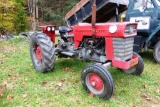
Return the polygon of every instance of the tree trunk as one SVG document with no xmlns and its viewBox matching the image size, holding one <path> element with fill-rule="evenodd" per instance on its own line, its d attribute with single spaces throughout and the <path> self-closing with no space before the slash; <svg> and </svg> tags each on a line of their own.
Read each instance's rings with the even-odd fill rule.
<svg viewBox="0 0 160 107">
<path fill-rule="evenodd" d="M 36 29 L 36 0 L 27 0 L 28 4 L 28 6 L 30 17 L 30 25 L 33 31 L 37 30 Z"/>
<path fill-rule="evenodd" d="M 36 29 L 36 0 L 33 0 L 33 31 L 37 30 Z"/>
<path fill-rule="evenodd" d="M 36 19 L 40 18 L 39 17 L 39 13 L 38 15 L 39 12 L 39 9 L 37 5 L 36 8 Z"/>
</svg>

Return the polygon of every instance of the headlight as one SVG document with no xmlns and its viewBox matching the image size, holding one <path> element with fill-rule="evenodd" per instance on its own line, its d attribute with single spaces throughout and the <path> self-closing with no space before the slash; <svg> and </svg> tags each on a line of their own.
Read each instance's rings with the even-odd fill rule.
<svg viewBox="0 0 160 107">
<path fill-rule="evenodd" d="M 47 27 L 47 31 L 51 31 L 51 27 Z"/>
<path fill-rule="evenodd" d="M 115 33 L 117 30 L 117 26 L 115 25 L 111 25 L 109 28 L 109 32 L 111 33 Z"/>
<path fill-rule="evenodd" d="M 52 31 L 55 31 L 55 29 L 56 28 L 52 27 Z"/>
</svg>

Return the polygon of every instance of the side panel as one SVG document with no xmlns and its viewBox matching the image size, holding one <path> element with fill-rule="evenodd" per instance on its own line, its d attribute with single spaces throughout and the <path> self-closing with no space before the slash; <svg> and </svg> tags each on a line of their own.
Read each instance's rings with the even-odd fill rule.
<svg viewBox="0 0 160 107">
<path fill-rule="evenodd" d="M 105 48 L 106 52 L 106 56 L 108 60 L 113 60 L 114 58 L 113 44 L 113 41 L 111 37 L 107 37 L 109 38 L 105 38 L 105 46 L 106 50 Z"/>
<path fill-rule="evenodd" d="M 132 37 L 136 35 L 137 35 L 137 25 L 136 23 L 124 22 L 122 23 L 99 23 L 95 25 L 95 36 L 98 37 L 102 37 L 106 38 L 107 36 L 107 38 L 111 37 L 114 38 L 112 37 L 123 38 Z M 91 24 L 85 23 L 81 23 L 79 24 L 76 26 L 75 26 L 73 31 L 74 35 L 75 46 L 77 49 L 80 43 L 83 39 L 83 38 L 89 36 L 87 37 L 92 37 L 92 28 Z M 115 33 L 111 33 L 110 34 L 109 29 L 112 25 L 116 25 L 117 28 Z"/>
</svg>

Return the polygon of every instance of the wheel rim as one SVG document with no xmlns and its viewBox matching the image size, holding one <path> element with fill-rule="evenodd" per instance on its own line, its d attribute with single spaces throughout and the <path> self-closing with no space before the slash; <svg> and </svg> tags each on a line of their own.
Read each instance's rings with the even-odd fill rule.
<svg viewBox="0 0 160 107">
<path fill-rule="evenodd" d="M 40 46 L 37 46 L 36 51 L 36 53 L 38 60 L 42 61 L 42 52 Z"/>
<path fill-rule="evenodd" d="M 101 77 L 94 73 L 89 73 L 86 77 L 86 84 L 89 90 L 94 94 L 101 94 L 104 90 L 104 84 L 102 79 L 101 78 Z"/>
</svg>

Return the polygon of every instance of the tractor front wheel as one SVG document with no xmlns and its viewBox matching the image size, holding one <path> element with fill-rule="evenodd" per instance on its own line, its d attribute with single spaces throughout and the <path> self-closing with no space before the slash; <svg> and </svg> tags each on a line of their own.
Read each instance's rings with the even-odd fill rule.
<svg viewBox="0 0 160 107">
<path fill-rule="evenodd" d="M 35 33 L 31 36 L 30 41 L 30 54 L 34 67 L 36 70 L 44 73 L 45 72 L 52 71 L 54 67 L 56 59 L 56 57 L 54 53 L 54 45 L 50 38 L 45 34 L 43 33 Z"/>
<path fill-rule="evenodd" d="M 138 64 L 135 66 L 131 68 L 126 70 L 125 69 L 121 69 L 125 72 L 128 73 L 135 75 L 141 75 L 142 71 L 143 73 L 144 68 L 144 64 L 143 60 L 139 54 L 135 53 L 133 54 L 138 57 Z"/>
<path fill-rule="evenodd" d="M 156 61 L 156 62 L 160 64 L 160 41 L 158 41 L 154 47 L 153 54 L 154 58 Z"/>
<path fill-rule="evenodd" d="M 85 68 L 82 72 L 81 77 L 81 79 L 83 86 L 87 91 L 95 96 L 99 97 L 100 98 L 108 99 L 112 96 L 114 88 L 114 83 L 111 75 L 106 69 L 99 65 L 93 64 L 95 65 L 90 65 Z"/>
</svg>

